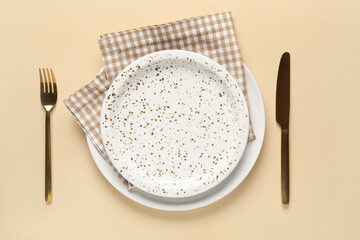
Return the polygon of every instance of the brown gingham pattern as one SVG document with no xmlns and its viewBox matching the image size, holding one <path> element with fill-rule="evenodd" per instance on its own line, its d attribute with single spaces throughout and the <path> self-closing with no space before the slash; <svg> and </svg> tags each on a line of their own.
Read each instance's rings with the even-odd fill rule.
<svg viewBox="0 0 360 240">
<path fill-rule="evenodd" d="M 103 99 L 107 90 L 112 82 L 125 67 L 137 59 L 147 54 L 157 51 L 173 49 L 178 49 L 196 52 L 204 55 L 214 60 L 226 68 L 238 81 L 247 101 L 248 100 L 244 75 L 244 68 L 233 26 L 232 18 L 230 12 L 223 12 L 214 14 L 186 19 L 170 23 L 139 28 L 120 32 L 104 34 L 99 38 L 99 44 L 102 54 L 104 65 L 93 81 L 70 96 L 64 102 L 67 107 L 76 118 L 84 131 L 105 159 L 113 168 L 115 172 L 117 172 L 108 158 L 103 145 L 100 132 L 100 116 Z M 250 123 L 249 141 L 255 137 L 251 122 Z"/>
</svg>

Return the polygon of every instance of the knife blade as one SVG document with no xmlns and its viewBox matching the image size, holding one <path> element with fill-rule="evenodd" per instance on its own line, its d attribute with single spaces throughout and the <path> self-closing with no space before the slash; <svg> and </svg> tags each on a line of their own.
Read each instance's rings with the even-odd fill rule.
<svg viewBox="0 0 360 240">
<path fill-rule="evenodd" d="M 282 202 L 285 206 L 289 204 L 289 193 L 290 195 L 289 182 L 290 175 L 289 172 L 289 124 L 290 102 L 290 54 L 286 51 L 282 56 L 280 62 L 278 72 L 277 82 L 276 97 L 276 120 L 281 127 L 281 180 L 282 198 Z"/>
</svg>

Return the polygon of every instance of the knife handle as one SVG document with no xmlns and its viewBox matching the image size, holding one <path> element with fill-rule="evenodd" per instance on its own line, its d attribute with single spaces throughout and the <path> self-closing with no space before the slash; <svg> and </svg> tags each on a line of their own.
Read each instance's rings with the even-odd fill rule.
<svg viewBox="0 0 360 240">
<path fill-rule="evenodd" d="M 289 130 L 287 129 L 282 129 L 281 146 L 281 178 L 282 198 L 282 202 L 285 206 L 289 204 Z"/>
</svg>

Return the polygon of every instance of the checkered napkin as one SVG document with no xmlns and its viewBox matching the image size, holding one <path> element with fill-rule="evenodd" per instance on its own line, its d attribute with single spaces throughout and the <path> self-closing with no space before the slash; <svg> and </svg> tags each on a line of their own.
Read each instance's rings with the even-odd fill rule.
<svg viewBox="0 0 360 240">
<path fill-rule="evenodd" d="M 235 36 L 231 14 L 230 12 L 224 12 L 209 15 L 191 18 L 160 25 L 156 25 L 119 32 L 105 34 L 100 37 L 99 44 L 101 51 L 104 64 L 98 74 L 93 81 L 76 92 L 67 98 L 64 102 L 66 106 L 76 118 L 78 122 L 88 137 L 105 159 L 124 182 L 127 183 L 125 179 L 117 172 L 111 162 L 108 158 L 102 142 L 100 131 L 100 116 L 102 104 L 105 95 L 112 82 L 125 67 L 135 60 L 145 55 L 156 51 L 174 49 L 186 50 L 200 53 L 216 61 L 228 70 L 233 77 L 238 81 L 247 101 L 247 94 L 244 76 L 244 68 L 242 60 Z M 255 138 L 251 123 L 250 125 L 249 140 Z"/>
</svg>

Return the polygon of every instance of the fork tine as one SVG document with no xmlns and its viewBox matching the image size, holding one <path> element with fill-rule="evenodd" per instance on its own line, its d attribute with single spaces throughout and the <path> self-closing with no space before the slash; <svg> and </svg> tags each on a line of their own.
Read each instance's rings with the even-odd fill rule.
<svg viewBox="0 0 360 240">
<path fill-rule="evenodd" d="M 48 80 L 46 73 L 44 68 L 41 70 L 43 71 L 43 75 L 45 84 L 45 92 L 48 92 L 49 89 Z"/>
<path fill-rule="evenodd" d="M 39 67 L 40 82 L 41 92 L 44 92 L 44 82 L 41 70 Z"/>
<path fill-rule="evenodd" d="M 50 72 L 48 68 L 46 68 L 48 78 L 49 84 L 49 92 L 52 93 L 53 91 L 53 85 L 52 78 L 50 74 Z"/>
<path fill-rule="evenodd" d="M 52 69 L 51 67 L 50 69 L 53 83 L 53 87 L 54 93 L 57 93 L 57 88 L 56 81 L 53 70 Z"/>
</svg>

